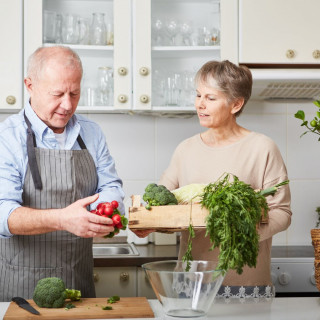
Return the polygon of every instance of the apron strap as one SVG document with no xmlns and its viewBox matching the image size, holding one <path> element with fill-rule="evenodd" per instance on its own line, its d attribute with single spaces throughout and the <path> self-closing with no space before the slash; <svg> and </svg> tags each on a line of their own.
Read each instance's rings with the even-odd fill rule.
<svg viewBox="0 0 320 320">
<path fill-rule="evenodd" d="M 77 142 L 78 142 L 82 150 L 83 149 L 87 149 L 85 144 L 83 140 L 80 135 L 80 133 L 77 138 Z"/>
<path fill-rule="evenodd" d="M 24 118 L 28 127 L 27 130 L 27 152 L 29 160 L 29 164 L 31 173 L 35 186 L 36 189 L 41 190 L 42 188 L 42 183 L 40 174 L 36 159 L 35 148 L 37 147 L 36 142 L 35 134 L 31 128 L 31 124 L 24 111 Z M 85 144 L 79 133 L 77 138 L 77 142 L 78 142 L 81 149 L 87 149 Z"/>
<path fill-rule="evenodd" d="M 41 177 L 40 175 L 35 152 L 36 142 L 35 136 L 34 133 L 31 128 L 31 124 L 29 120 L 24 113 L 24 118 L 28 127 L 27 132 L 27 152 L 29 160 L 29 165 L 31 173 L 35 186 L 36 189 L 41 190 L 42 188 L 42 184 Z"/>
</svg>

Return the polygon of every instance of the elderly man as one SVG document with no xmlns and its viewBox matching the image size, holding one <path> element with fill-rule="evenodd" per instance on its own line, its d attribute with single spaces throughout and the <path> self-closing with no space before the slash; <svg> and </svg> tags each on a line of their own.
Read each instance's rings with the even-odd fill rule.
<svg viewBox="0 0 320 320">
<path fill-rule="evenodd" d="M 66 287 L 81 290 L 83 297 L 94 297 L 92 242 L 92 238 L 104 236 L 114 231 L 111 219 L 88 212 L 89 207 L 95 208 L 98 202 L 115 200 L 119 202 L 120 211 L 124 211 L 122 183 L 115 169 L 115 163 L 109 152 L 103 133 L 97 124 L 75 113 L 80 96 L 80 84 L 82 76 L 82 65 L 78 55 L 69 48 L 57 46 L 37 49 L 29 59 L 25 85 L 30 97 L 29 102 L 20 113 L 9 117 L 0 125 L 0 294 L 0 301 L 10 301 L 13 296 L 21 296 L 31 299 L 37 280 L 46 277 L 58 277 L 64 280 Z"/>
</svg>

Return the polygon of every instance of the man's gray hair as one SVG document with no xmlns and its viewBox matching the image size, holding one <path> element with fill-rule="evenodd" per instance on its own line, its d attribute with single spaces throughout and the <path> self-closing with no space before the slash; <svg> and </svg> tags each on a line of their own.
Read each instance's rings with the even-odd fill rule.
<svg viewBox="0 0 320 320">
<path fill-rule="evenodd" d="M 27 67 L 27 77 L 32 78 L 30 79 L 38 80 L 42 71 L 44 67 L 50 59 L 55 58 L 57 54 L 62 52 L 65 53 L 65 58 L 64 56 L 63 62 L 65 66 L 80 70 L 82 76 L 83 72 L 83 69 L 81 60 L 78 54 L 74 51 L 68 47 L 64 46 L 56 46 L 52 47 L 40 47 L 29 57 Z"/>
</svg>

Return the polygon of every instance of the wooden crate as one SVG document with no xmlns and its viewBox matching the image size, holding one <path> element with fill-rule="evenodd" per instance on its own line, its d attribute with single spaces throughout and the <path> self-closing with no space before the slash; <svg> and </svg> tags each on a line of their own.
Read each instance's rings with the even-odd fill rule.
<svg viewBox="0 0 320 320">
<path fill-rule="evenodd" d="M 147 210 L 141 203 L 141 195 L 132 195 L 132 207 L 129 208 L 129 221 L 128 225 L 131 230 L 141 230 L 152 229 L 158 232 L 172 232 L 186 230 L 188 229 L 190 222 L 190 216 L 192 219 L 192 223 L 195 229 L 206 228 L 205 219 L 209 212 L 206 208 L 202 208 L 200 204 L 177 205 L 161 206 L 155 206 L 151 207 L 151 210 Z M 268 215 L 266 218 L 262 218 L 260 223 L 268 223 Z"/>
</svg>

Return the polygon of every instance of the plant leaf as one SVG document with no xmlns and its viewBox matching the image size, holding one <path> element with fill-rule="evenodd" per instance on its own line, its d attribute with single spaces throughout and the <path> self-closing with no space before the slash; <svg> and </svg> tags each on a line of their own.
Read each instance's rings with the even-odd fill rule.
<svg viewBox="0 0 320 320">
<path fill-rule="evenodd" d="M 320 108 L 320 100 L 316 100 L 312 102 L 316 105 L 316 106 Z"/>
<path fill-rule="evenodd" d="M 297 118 L 302 120 L 303 122 L 305 118 L 305 114 L 303 110 L 299 110 L 294 116 Z"/>
</svg>

